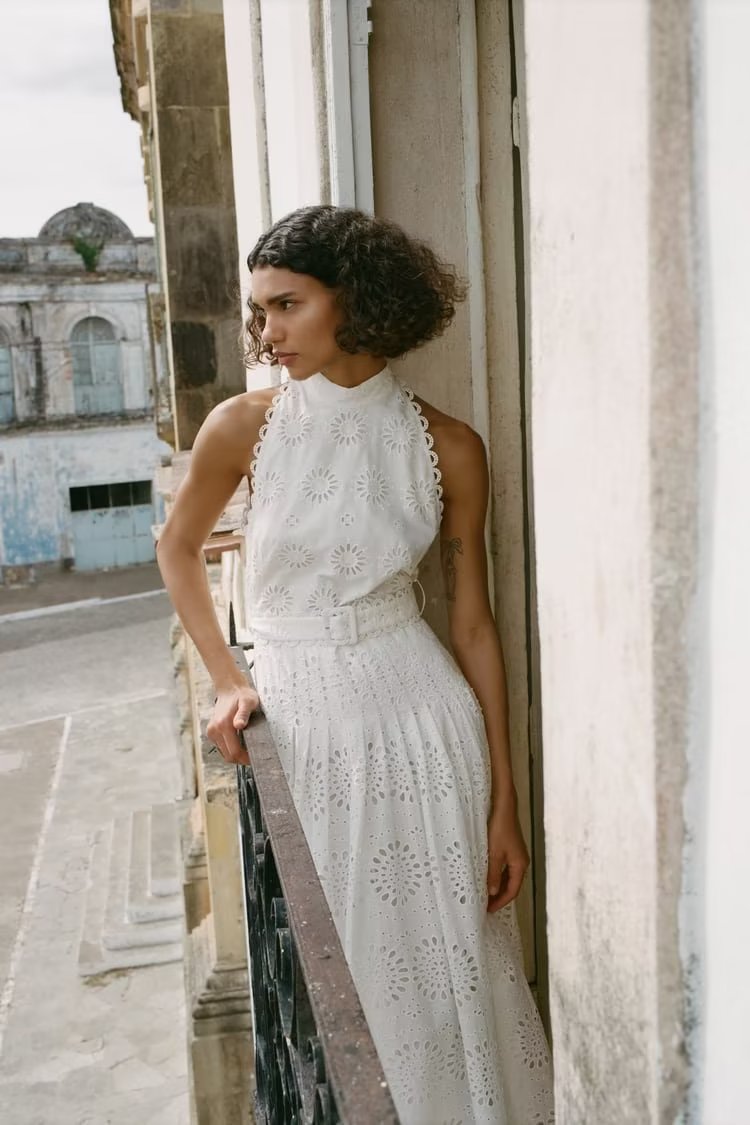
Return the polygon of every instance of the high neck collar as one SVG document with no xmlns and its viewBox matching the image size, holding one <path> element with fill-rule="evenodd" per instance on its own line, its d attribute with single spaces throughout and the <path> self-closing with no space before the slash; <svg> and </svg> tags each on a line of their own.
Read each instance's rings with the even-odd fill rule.
<svg viewBox="0 0 750 1125">
<path fill-rule="evenodd" d="M 326 403 L 349 405 L 360 405 L 384 394 L 392 385 L 395 377 L 387 363 L 383 369 L 354 387 L 343 386 L 330 380 L 321 372 L 312 375 L 298 384 L 305 396 L 311 401 Z"/>
</svg>

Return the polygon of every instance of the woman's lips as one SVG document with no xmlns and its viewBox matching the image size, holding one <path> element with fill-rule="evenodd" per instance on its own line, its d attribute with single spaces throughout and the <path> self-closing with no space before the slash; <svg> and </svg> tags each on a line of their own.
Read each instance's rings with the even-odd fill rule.
<svg viewBox="0 0 750 1125">
<path fill-rule="evenodd" d="M 297 357 L 297 353 L 276 353 L 275 357 L 278 363 L 279 364 L 285 366 L 291 361 Z"/>
</svg>

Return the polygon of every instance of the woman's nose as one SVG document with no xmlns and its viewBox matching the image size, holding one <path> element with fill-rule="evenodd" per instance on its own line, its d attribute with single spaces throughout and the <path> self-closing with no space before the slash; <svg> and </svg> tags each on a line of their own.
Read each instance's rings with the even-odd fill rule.
<svg viewBox="0 0 750 1125">
<path fill-rule="evenodd" d="M 269 345 L 273 345 L 278 343 L 280 339 L 279 330 L 275 328 L 276 321 L 270 313 L 267 312 L 264 326 L 261 335 L 262 343 Z"/>
</svg>

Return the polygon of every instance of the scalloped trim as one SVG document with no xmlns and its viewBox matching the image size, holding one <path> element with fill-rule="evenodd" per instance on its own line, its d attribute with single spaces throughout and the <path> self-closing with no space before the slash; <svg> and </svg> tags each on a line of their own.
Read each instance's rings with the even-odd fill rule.
<svg viewBox="0 0 750 1125">
<path fill-rule="evenodd" d="M 248 499 L 242 514 L 241 530 L 246 530 L 248 526 L 249 516 L 252 509 L 253 498 L 255 491 L 255 476 L 257 463 L 263 442 L 265 438 L 274 413 L 279 402 L 289 386 L 288 382 L 280 385 L 265 413 L 265 420 L 258 433 L 258 439 L 253 447 L 251 460 L 248 473 Z"/>
<path fill-rule="evenodd" d="M 429 429 L 429 424 L 427 419 L 424 415 L 421 407 L 410 387 L 402 384 L 402 388 L 406 394 L 422 427 L 428 454 L 432 468 L 439 513 L 441 520 L 444 510 L 442 477 L 437 453 L 434 449 L 434 439 Z"/>
</svg>

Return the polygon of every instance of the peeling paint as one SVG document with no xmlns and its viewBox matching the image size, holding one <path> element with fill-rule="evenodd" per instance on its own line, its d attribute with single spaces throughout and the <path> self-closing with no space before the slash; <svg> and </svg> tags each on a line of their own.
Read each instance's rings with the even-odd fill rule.
<svg viewBox="0 0 750 1125">
<path fill-rule="evenodd" d="M 24 434 L 0 439 L 0 565 L 16 565 L 54 561 L 72 556 L 73 531 L 68 489 L 82 485 L 152 479 L 161 457 L 169 448 L 157 438 L 151 422 L 136 425 Z"/>
<path fill-rule="evenodd" d="M 76 538 L 70 503 L 71 487 L 153 480 L 160 458 L 171 449 L 157 438 L 153 417 L 153 360 L 148 333 L 147 287 L 154 282 L 153 240 L 129 238 L 123 223 L 122 232 L 104 245 L 96 273 L 84 272 L 68 238 L 44 237 L 38 239 L 0 240 L 0 330 L 10 349 L 15 416 L 0 432 L 0 565 L 10 567 L 74 558 Z M 93 346 L 81 358 L 75 379 L 70 345 L 82 321 L 96 317 L 110 325 L 112 354 L 107 354 L 107 373 L 99 367 L 102 358 Z M 110 513 L 93 530 L 111 529 L 113 538 L 123 538 L 123 527 L 138 524 L 138 538 L 142 540 L 149 509 L 143 504 L 117 519 Z M 100 406 L 117 406 L 117 412 L 79 418 L 75 403 L 84 397 Z M 60 215 L 74 215 L 75 207 Z"/>
</svg>

